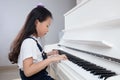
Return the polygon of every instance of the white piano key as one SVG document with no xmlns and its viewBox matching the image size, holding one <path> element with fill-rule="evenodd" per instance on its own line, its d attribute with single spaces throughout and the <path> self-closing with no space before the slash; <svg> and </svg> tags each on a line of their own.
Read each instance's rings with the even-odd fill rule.
<svg viewBox="0 0 120 80">
<path fill-rule="evenodd" d="M 96 76 L 92 74 L 88 71 L 87 71 L 80 67 L 78 65 L 73 63 L 69 61 L 63 61 L 59 64 L 63 64 L 66 68 L 66 65 L 68 67 L 66 70 L 67 70 L 70 72 L 72 69 L 75 73 L 76 71 L 76 73 L 78 76 L 82 76 L 85 80 L 103 80 L 105 79 L 100 79 L 99 76 Z M 71 70 L 69 70 L 67 69 L 69 68 Z M 74 73 L 73 75 L 75 75 Z M 80 80 L 80 79 L 79 78 L 79 80 Z"/>
<path fill-rule="evenodd" d="M 72 70 L 69 66 L 65 65 L 63 65 L 65 64 L 61 62 L 61 63 L 52 64 L 53 68 L 56 73 L 57 77 L 60 77 L 58 78 L 60 79 L 56 78 L 58 79 L 56 80 L 87 80 L 83 78 L 83 77 L 76 73 L 76 71 Z M 76 76 L 73 76 L 74 75 Z"/>
<path fill-rule="evenodd" d="M 109 77 L 109 78 L 105 80 L 119 80 L 120 79 L 120 75 L 116 75 L 116 76 Z"/>
</svg>

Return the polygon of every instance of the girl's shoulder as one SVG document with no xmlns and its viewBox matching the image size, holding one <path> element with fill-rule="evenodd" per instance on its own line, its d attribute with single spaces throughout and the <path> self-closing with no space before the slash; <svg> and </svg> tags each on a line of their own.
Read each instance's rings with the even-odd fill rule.
<svg viewBox="0 0 120 80">
<path fill-rule="evenodd" d="M 35 40 L 34 40 L 30 38 L 27 38 L 23 40 L 22 45 L 32 45 L 36 44 Z"/>
</svg>

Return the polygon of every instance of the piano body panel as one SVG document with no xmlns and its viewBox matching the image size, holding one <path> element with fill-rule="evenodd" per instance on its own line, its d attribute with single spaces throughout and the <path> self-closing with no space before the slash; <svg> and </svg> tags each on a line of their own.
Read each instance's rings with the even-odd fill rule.
<svg viewBox="0 0 120 80">
<path fill-rule="evenodd" d="M 96 53 L 112 57 L 119 59 L 120 59 L 120 54 L 119 50 L 120 44 L 120 36 L 119 38 L 120 30 L 120 20 L 116 20 L 118 21 L 116 22 L 115 23 L 116 19 L 115 22 L 114 20 L 112 24 L 111 21 L 103 22 L 105 23 L 101 25 L 101 24 L 90 25 L 91 27 L 78 28 L 64 31 L 64 34 L 60 42 L 59 43 L 59 44 L 67 46 L 72 46 L 74 48 L 85 50 L 93 52 L 98 52 Z"/>
<path fill-rule="evenodd" d="M 76 6 L 76 7 L 69 11 L 64 15 L 65 17 L 65 27 L 66 31 L 68 29 L 73 29 L 75 28 L 87 26 L 92 24 L 100 22 L 104 22 L 106 21 L 115 19 L 119 17 L 120 19 L 120 8 L 119 10 L 120 4 L 119 6 L 120 1 L 118 0 L 82 0 L 81 3 Z M 83 2 L 85 3 L 82 3 Z"/>
<path fill-rule="evenodd" d="M 71 58 L 74 60 L 67 61 L 62 61 L 59 63 L 55 63 L 50 65 L 50 69 L 49 73 L 57 80 L 119 80 L 120 72 L 120 49 L 119 51 L 120 45 L 120 36 L 119 38 L 120 30 L 120 11 L 119 6 L 120 0 L 81 0 L 81 2 L 75 7 L 69 11 L 64 15 L 65 19 L 65 29 L 63 30 L 64 34 L 62 38 L 60 40 L 58 44 L 55 44 L 46 46 L 46 51 L 49 51 L 53 49 L 57 49 L 63 51 L 68 54 L 73 55 L 75 58 Z M 98 69 L 98 72 L 96 69 L 94 74 L 91 70 L 93 69 L 89 69 L 90 66 L 82 65 L 84 64 L 88 64 L 88 63 L 94 68 L 94 67 Z M 96 76 L 95 73 L 100 73 L 98 68 L 100 68 L 100 72 L 109 72 L 111 73 L 104 73 Z M 80 65 L 80 61 L 76 61 L 79 59 L 87 62 Z M 115 74 L 116 75 L 111 75 L 111 74 Z M 77 59 L 74 59 L 76 58 L 77 56 Z M 79 65 L 77 64 L 78 62 L 79 64 Z M 108 75 L 107 76 L 107 77 L 104 76 Z M 102 79 L 101 77 L 102 75 Z"/>
<path fill-rule="evenodd" d="M 113 58 L 120 59 L 120 55 L 119 51 L 120 43 L 118 40 L 120 40 L 119 36 L 118 36 L 120 31 L 120 27 L 119 26 L 115 27 L 117 26 L 112 27 L 108 26 L 107 27 L 105 26 L 99 27 L 95 26 L 97 27 L 91 27 L 87 28 L 87 27 L 83 29 L 75 29 L 75 32 L 74 30 L 68 31 L 66 31 L 64 35 L 59 44 L 64 46 L 69 47 L 80 50 L 86 50 L 84 51 L 95 52 L 93 53 L 98 54 L 108 56 Z M 63 48 L 63 50 L 71 53 L 74 55 L 78 56 L 86 60 L 87 59 L 89 61 L 94 63 L 98 65 L 106 68 L 113 71 L 118 73 L 119 74 L 120 74 L 119 69 L 120 71 L 120 64 L 115 62 L 111 62 L 110 60 L 105 60 L 104 58 L 100 58 L 92 55 L 90 55 L 83 53 L 75 51 L 72 52 L 72 50 L 69 51 L 67 48 Z M 109 48 L 109 47 L 105 45 L 106 46 L 102 45 L 104 46 L 97 44 L 85 43 L 83 42 L 82 44 L 82 41 L 87 41 L 85 40 L 90 41 L 105 41 L 109 44 L 107 45 L 111 45 L 111 48 Z M 79 35 L 81 37 L 78 37 L 78 33 Z"/>
<path fill-rule="evenodd" d="M 120 45 L 120 36 L 119 38 L 120 30 L 120 10 L 117 8 L 120 7 L 119 2 L 120 4 L 120 0 L 87 0 L 82 0 L 81 3 L 82 4 L 78 4 L 76 7 L 69 11 L 64 15 L 65 17 L 65 28 L 63 38 L 61 39 L 59 44 L 70 46 L 72 45 L 73 48 L 81 49 L 99 53 L 104 53 L 103 55 L 109 56 L 112 57 L 119 59 L 120 59 L 120 53 L 119 49 Z M 95 44 L 91 44 L 92 41 Z M 82 2 L 83 1 L 83 4 Z"/>
</svg>

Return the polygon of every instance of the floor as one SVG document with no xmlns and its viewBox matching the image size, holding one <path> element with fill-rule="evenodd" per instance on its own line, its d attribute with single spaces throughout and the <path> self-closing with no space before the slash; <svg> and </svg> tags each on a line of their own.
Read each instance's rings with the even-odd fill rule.
<svg viewBox="0 0 120 80">
<path fill-rule="evenodd" d="M 6 66 L 8 67 L 4 66 L 6 67 L 0 67 L 0 80 L 21 80 L 19 76 L 19 72 L 16 66 L 8 66 L 10 67 Z"/>
<path fill-rule="evenodd" d="M 7 66 L 1 67 L 0 65 L 0 80 L 21 80 L 19 74 L 19 72 L 17 66 Z M 50 68 L 49 66 L 47 70 L 54 79 L 57 80 L 55 76 L 55 74 L 53 70 L 51 69 Z"/>
</svg>

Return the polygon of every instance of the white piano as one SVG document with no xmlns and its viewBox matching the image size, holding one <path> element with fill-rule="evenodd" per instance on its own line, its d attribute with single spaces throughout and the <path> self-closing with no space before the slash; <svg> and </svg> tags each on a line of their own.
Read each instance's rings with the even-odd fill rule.
<svg viewBox="0 0 120 80">
<path fill-rule="evenodd" d="M 50 65 L 49 70 L 50 75 L 54 77 L 57 80 L 120 80 L 120 0 L 81 0 L 81 2 L 76 6 L 65 14 L 65 29 L 63 30 L 64 34 L 59 43 L 57 44 L 49 45 L 45 47 L 48 49 L 58 49 L 60 54 L 66 54 L 69 60 L 63 61 L 59 63 L 54 63 Z"/>
</svg>

